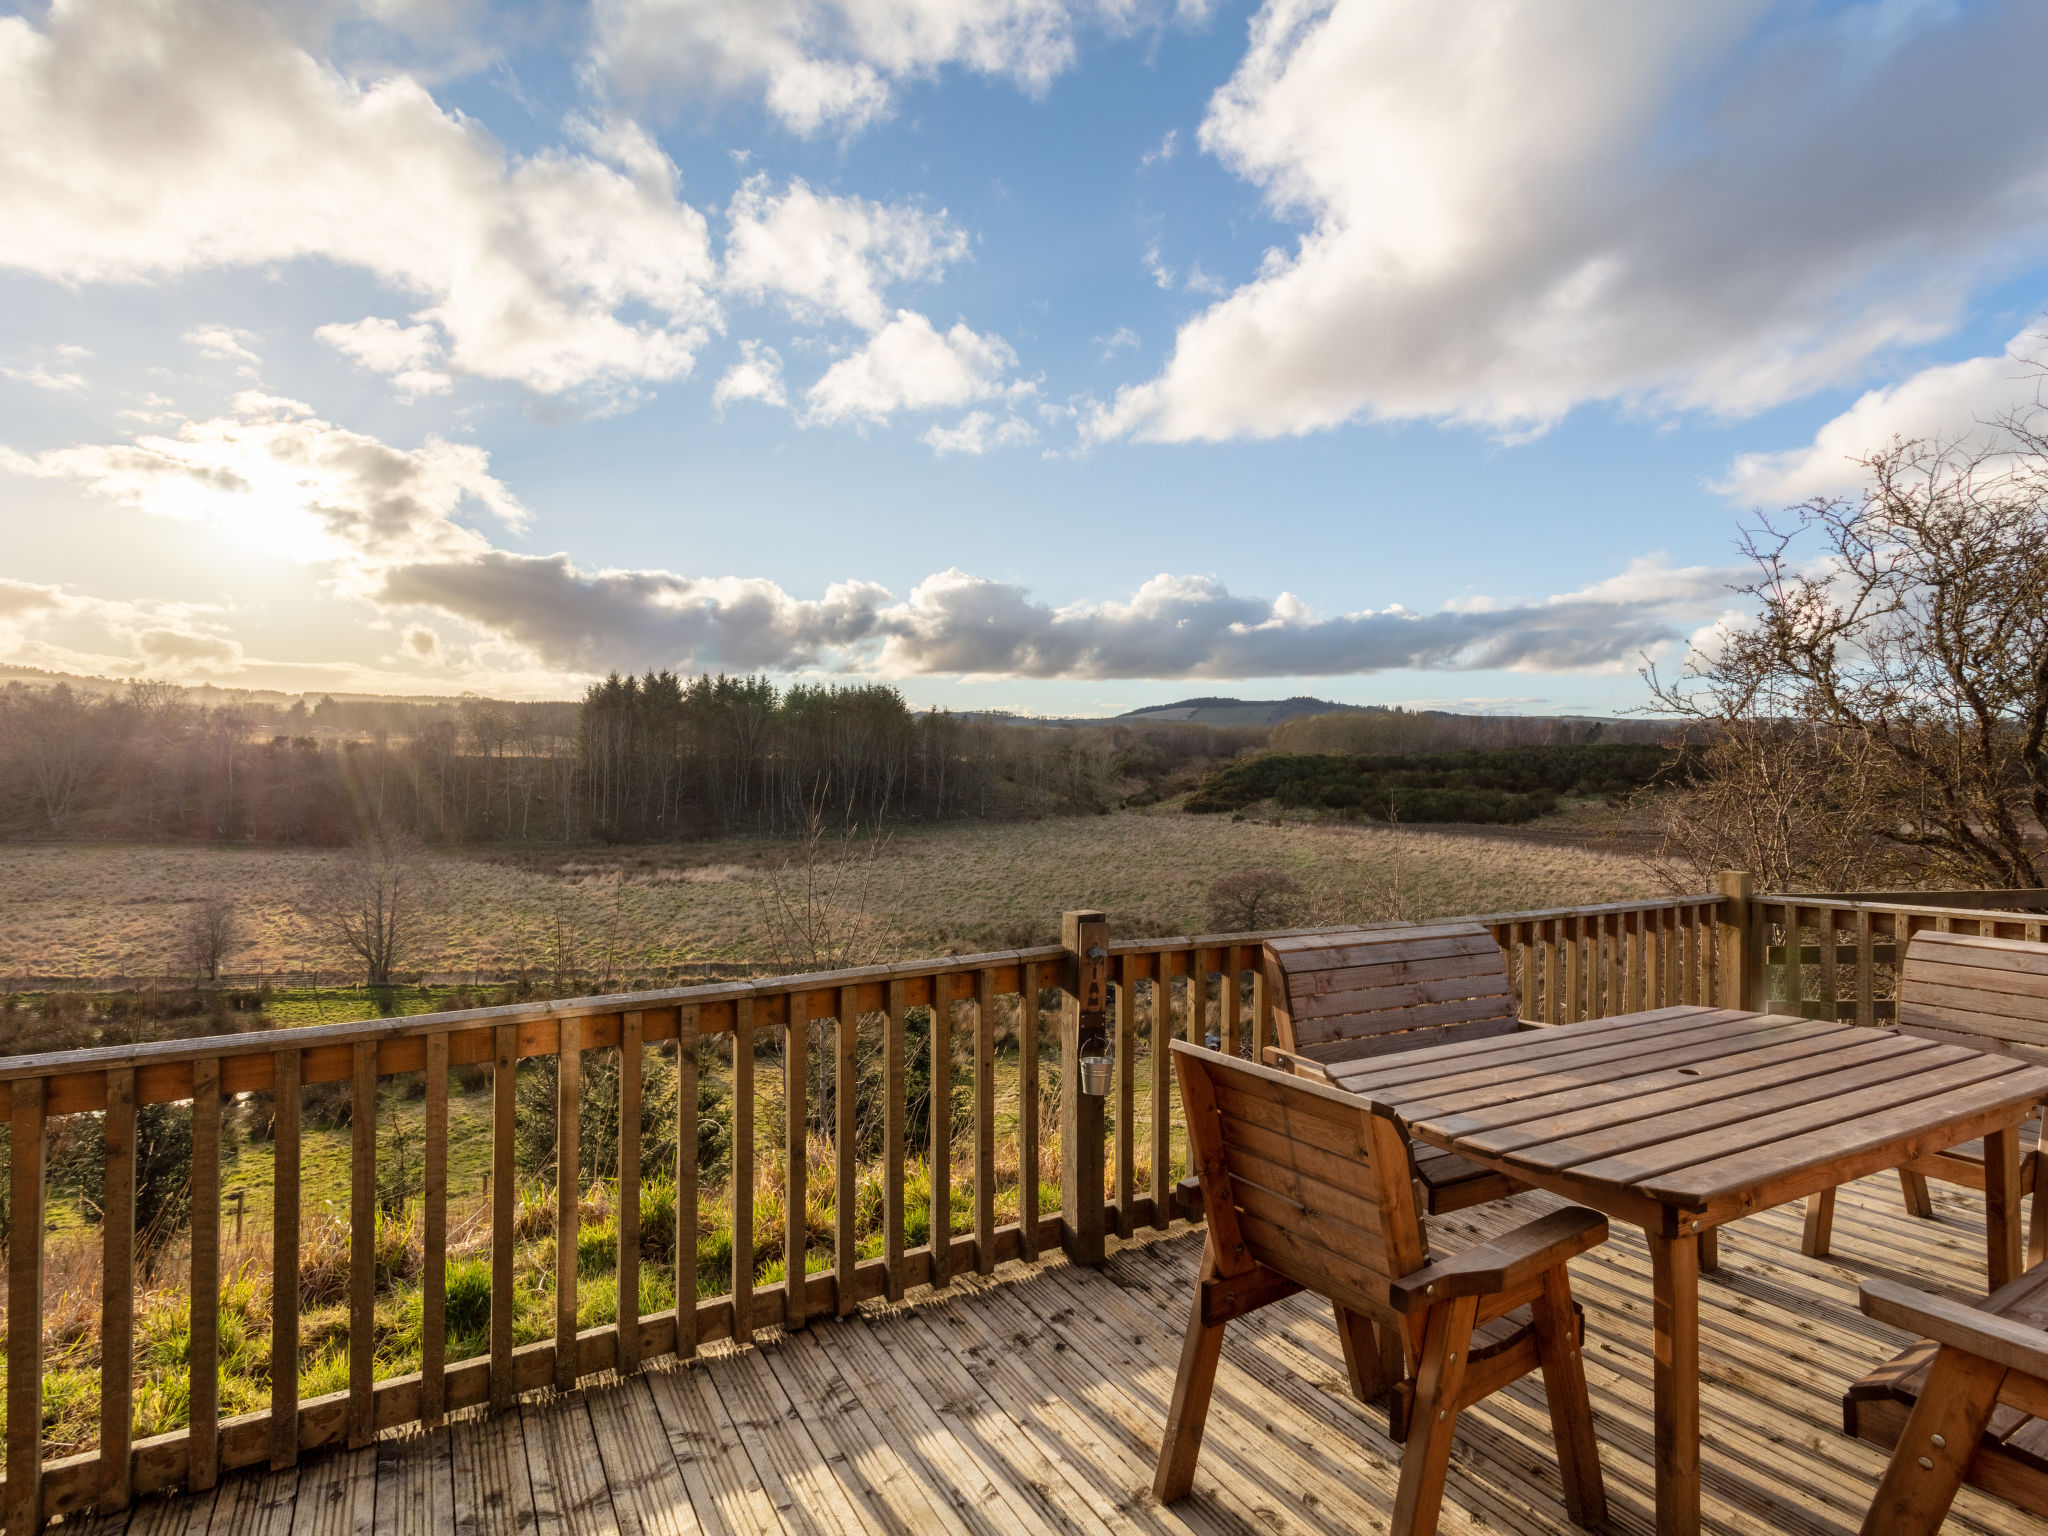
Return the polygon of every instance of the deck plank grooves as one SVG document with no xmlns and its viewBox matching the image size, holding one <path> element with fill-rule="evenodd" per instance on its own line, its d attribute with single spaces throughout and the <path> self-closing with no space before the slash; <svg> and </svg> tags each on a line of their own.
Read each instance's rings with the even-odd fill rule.
<svg viewBox="0 0 2048 1536">
<path fill-rule="evenodd" d="M 312 1453 L 294 1468 L 229 1473 L 212 1493 L 139 1499 L 132 1512 L 65 1525 L 98 1536 L 653 1536 L 1284 1536 L 1384 1526 L 1399 1468 L 1380 1410 L 1351 1400 L 1327 1305 L 1302 1295 L 1232 1323 L 1194 1494 L 1166 1510 L 1149 1497 L 1150 1466 L 1171 1385 L 1201 1237 L 1180 1229 L 1117 1246 L 1101 1269 L 1013 1265 L 899 1302 L 870 1301 L 844 1321 L 820 1314 L 799 1334 L 764 1328 L 755 1347 L 713 1343 L 692 1363 L 655 1359 L 634 1377 L 589 1377 L 574 1393 L 534 1392 L 497 1417 L 464 1410 L 440 1430 L 391 1432 L 364 1450 Z M 1705 1530 L 1843 1536 L 1861 1521 L 1885 1458 L 1840 1432 L 1838 1398 L 1851 1379 L 1897 1352 L 1903 1336 L 1857 1310 L 1857 1281 L 1890 1274 L 1967 1299 L 1983 1293 L 1982 1195 L 1941 1188 L 1933 1222 L 1907 1215 L 1893 1175 L 1842 1187 L 1831 1257 L 1803 1258 L 1798 1204 L 1747 1217 L 1724 1233 L 1721 1271 L 1701 1284 Z M 1654 1509 L 1648 1254 L 1641 1234 L 1617 1223 L 1609 1243 L 1573 1263 L 1574 1287 L 1588 1317 L 1587 1373 L 1616 1532 L 1649 1532 Z M 1441 1527 L 1447 1536 L 1563 1536 L 1568 1531 L 1540 1379 L 1527 1378 L 1461 1417 Z M 1434 1251 L 1451 1254 L 1554 1206 L 1553 1197 L 1532 1193 L 1431 1222 Z M 2048 1523 L 1966 1487 L 1947 1526 L 1959 1536 L 2048 1536 Z"/>
</svg>

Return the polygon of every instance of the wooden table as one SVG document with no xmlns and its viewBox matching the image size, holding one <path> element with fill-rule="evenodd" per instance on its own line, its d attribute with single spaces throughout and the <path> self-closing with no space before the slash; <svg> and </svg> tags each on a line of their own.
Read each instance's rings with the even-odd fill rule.
<svg viewBox="0 0 2048 1536">
<path fill-rule="evenodd" d="M 2020 1272 L 2021 1242 L 2017 1126 L 2048 1094 L 2048 1068 L 1886 1030 L 1729 1010 L 1677 1007 L 1330 1065 L 1330 1079 L 1397 1117 L 1415 1138 L 1643 1227 L 1653 1259 L 1657 1531 L 1692 1536 L 1700 1530 L 1699 1272 L 1714 1265 L 1714 1230 L 1731 1221 L 1981 1136 L 1985 1138 L 1988 1276 L 1993 1289 Z"/>
</svg>

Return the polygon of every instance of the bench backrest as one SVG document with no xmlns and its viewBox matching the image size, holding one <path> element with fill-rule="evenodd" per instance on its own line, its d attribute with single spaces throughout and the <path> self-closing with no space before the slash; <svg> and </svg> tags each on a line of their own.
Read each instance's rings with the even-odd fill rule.
<svg viewBox="0 0 2048 1536">
<path fill-rule="evenodd" d="M 1331 1086 L 1176 1041 L 1173 1050 L 1209 1231 L 1220 1255 L 1234 1255 L 1238 1242 L 1251 1259 L 1303 1287 L 1382 1320 L 1393 1320 L 1388 1283 L 1421 1267 L 1428 1254 L 1410 1174 L 1407 1139 L 1390 1116 L 1374 1113 L 1367 1101 Z"/>
<path fill-rule="evenodd" d="M 1488 930 L 1471 922 L 1435 925 L 1352 930 L 1276 939 L 1265 943 L 1263 964 L 1280 1049 L 1324 1064 L 1515 1031 L 1518 1027 L 1517 1002 L 1504 953 Z"/>
<path fill-rule="evenodd" d="M 1911 938 L 1899 991 L 1898 1016 L 1901 1027 L 2048 1063 L 2048 945 L 2009 939 L 1924 931 Z"/>
</svg>

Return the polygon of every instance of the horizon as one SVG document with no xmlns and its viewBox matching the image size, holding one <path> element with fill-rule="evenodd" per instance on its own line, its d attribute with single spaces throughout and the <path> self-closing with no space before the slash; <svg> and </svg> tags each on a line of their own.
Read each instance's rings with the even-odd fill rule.
<svg viewBox="0 0 2048 1536">
<path fill-rule="evenodd" d="M 1454 14 L 1416 0 L 1350 0 L 1308 9 L 1202 0 L 752 0 L 605 0 L 538 13 L 476 1 L 312 8 L 54 0 L 0 7 L 0 407 L 0 664 L 298 696 L 572 698 L 610 671 L 766 673 L 778 682 L 889 681 L 916 708 L 1105 720 L 1206 691 L 1477 714 L 1623 716 L 1650 702 L 1638 668 L 1672 669 L 1750 611 L 1736 539 L 1754 513 L 1858 489 L 1854 458 L 1902 437 L 1968 433 L 2036 403 L 2048 350 L 2048 129 L 2025 107 L 2048 12 L 2019 4 L 1842 3 L 1675 12 L 1499 4 Z"/>
</svg>

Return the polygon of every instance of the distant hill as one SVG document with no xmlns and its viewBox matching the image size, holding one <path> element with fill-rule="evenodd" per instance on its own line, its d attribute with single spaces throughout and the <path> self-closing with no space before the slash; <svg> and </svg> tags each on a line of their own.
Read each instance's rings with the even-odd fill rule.
<svg viewBox="0 0 2048 1536">
<path fill-rule="evenodd" d="M 1284 700 L 1257 701 L 1223 697 L 1198 697 L 1126 712 L 1115 719 L 1194 723 L 1215 726 L 1251 726 L 1270 725 L 1299 716 L 1384 710 L 1384 706 L 1360 706 L 1326 701 L 1309 696 L 1298 696 Z"/>
</svg>

